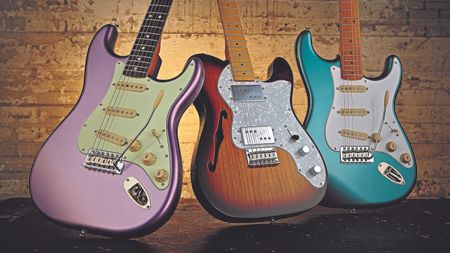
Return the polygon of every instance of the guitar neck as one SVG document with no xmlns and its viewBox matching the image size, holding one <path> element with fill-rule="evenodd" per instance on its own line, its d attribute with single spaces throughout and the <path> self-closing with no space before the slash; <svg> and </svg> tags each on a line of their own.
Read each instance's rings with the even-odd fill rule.
<svg viewBox="0 0 450 253">
<path fill-rule="evenodd" d="M 230 63 L 233 75 L 235 81 L 254 81 L 255 77 L 244 33 L 240 19 L 237 3 L 233 0 L 217 0 L 224 32 L 226 44 L 226 56 Z"/>
<path fill-rule="evenodd" d="M 341 75 L 344 80 L 359 80 L 363 78 L 361 55 L 361 38 L 360 29 L 359 0 L 339 0 L 340 16 L 340 45 L 341 67 Z"/>
<path fill-rule="evenodd" d="M 123 73 L 125 76 L 139 78 L 143 78 L 147 77 L 149 69 L 153 59 L 156 55 L 155 54 L 169 13 L 172 2 L 172 0 L 153 0 L 148 10 L 134 44 Z"/>
</svg>

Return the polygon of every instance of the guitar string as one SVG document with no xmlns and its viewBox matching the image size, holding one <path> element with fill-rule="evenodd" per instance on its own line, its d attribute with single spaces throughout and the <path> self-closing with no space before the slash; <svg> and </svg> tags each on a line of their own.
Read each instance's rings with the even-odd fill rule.
<svg viewBox="0 0 450 253">
<path fill-rule="evenodd" d="M 121 74 L 125 76 L 122 82 L 125 86 L 131 78 L 131 77 L 135 77 L 133 71 L 129 69 L 130 67 L 128 63 L 130 58 L 127 59 L 127 65 L 126 63 L 125 68 Z M 116 107 L 117 99 L 121 96 L 120 95 L 127 92 L 125 89 L 123 91 L 117 88 L 117 87 L 120 83 L 119 81 L 116 85 L 116 90 L 118 90 L 117 95 L 117 96 L 113 96 L 107 108 L 111 108 L 113 111 Z M 113 123 L 115 117 L 111 115 L 107 115 L 105 112 L 106 119 L 107 118 L 106 122 L 106 126 L 100 128 L 106 131 L 107 131 L 111 130 Z M 108 141 L 100 139 L 99 143 L 97 147 L 98 148 L 104 149 L 105 143 L 106 145 Z M 132 57 L 136 47 L 139 40 L 139 36 L 138 36 L 133 46 L 133 48 L 129 57 Z M 148 14 L 154 5 L 153 4 L 154 0 L 149 7 Z M 110 119 L 112 119 L 111 121 L 111 125 L 108 127 Z M 114 94 L 115 95 L 115 91 Z"/>
<path fill-rule="evenodd" d="M 129 59 L 130 58 L 128 58 L 126 67 L 122 73 L 118 83 L 116 85 L 120 84 L 121 82 L 125 84 L 132 78 L 134 78 L 138 76 L 136 71 L 132 69 L 130 69 L 130 64 L 129 66 L 128 63 Z M 116 105 L 119 97 L 120 96 L 124 93 L 129 93 L 125 90 L 121 90 L 116 87 L 116 88 L 111 99 L 109 105 L 105 108 L 109 108 L 113 109 L 117 107 Z M 100 130 L 101 129 L 105 129 L 103 130 L 109 131 L 113 125 L 113 122 L 115 117 L 111 115 L 106 115 L 106 112 L 105 114 L 106 120 L 106 124 L 104 128 L 102 123 Z M 136 40 L 135 44 L 133 47 L 132 53 L 129 57 L 133 57 L 135 49 L 138 45 L 140 41 L 139 34 Z M 156 9 L 154 3 L 159 1 L 157 0 L 153 0 L 151 5 L 150 5 L 148 13 L 149 13 Z M 100 148 L 100 144 L 101 145 L 103 149 L 107 141 L 105 140 L 100 139 L 99 143 L 97 144 L 97 148 Z M 108 127 L 110 119 L 112 119 L 111 122 L 110 126 Z M 116 92 L 118 89 L 117 95 L 116 97 Z M 146 29 L 143 26 L 144 30 Z M 123 80 L 122 76 L 124 76 Z"/>
<path fill-rule="evenodd" d="M 245 34 L 244 36 L 245 33 L 242 26 L 241 20 L 239 15 L 239 11 L 237 3 L 235 0 L 228 0 L 230 1 L 225 1 L 223 2 L 229 3 L 229 8 L 233 9 L 238 13 L 237 16 L 239 20 L 239 25 L 238 29 L 240 30 L 243 35 L 244 39 L 244 40 L 240 42 L 245 44 L 244 45 L 246 50 L 244 53 L 246 56 L 247 63 L 250 63 L 247 61 L 250 61 L 250 57 L 246 43 Z M 250 127 L 254 127 L 249 125 L 250 119 L 251 110 L 249 107 L 250 103 L 243 102 L 241 105 L 243 117 L 243 119 L 245 126 Z M 233 64 L 232 60 L 233 56 L 230 55 L 230 66 L 232 69 L 234 64 L 235 68 L 237 66 L 236 59 L 235 60 Z M 224 18 L 223 27 L 224 25 L 224 31 L 225 29 L 226 23 L 230 23 L 232 21 L 225 21 L 225 10 L 223 9 L 220 11 L 223 12 Z M 251 144 L 249 144 L 247 149 L 252 149 L 256 148 L 256 146 Z M 231 32 L 226 32 L 226 40 L 230 41 L 229 37 L 230 33 Z M 243 74 L 246 72 L 237 70 L 238 73 Z M 245 82 L 240 81 L 240 83 L 245 85 Z M 221 4 L 222 8 L 228 8 L 222 5 Z M 228 52 L 229 54 L 232 49 L 229 49 Z M 249 136 L 253 136 L 251 135 L 247 135 L 247 139 Z M 255 141 L 254 140 L 253 137 L 251 142 Z M 243 135 L 242 131 L 240 135 Z"/>
<path fill-rule="evenodd" d="M 143 22 L 142 27 L 150 30 L 144 31 L 145 36 L 142 38 L 138 38 L 143 35 L 142 30 L 139 34 L 137 40 L 140 47 L 149 41 L 151 41 L 150 44 L 156 42 L 154 46 L 152 45 L 150 46 L 154 48 L 152 53 L 151 49 L 149 54 L 151 59 L 150 63 L 143 62 L 139 62 L 138 65 L 139 67 L 146 68 L 148 73 L 148 70 L 154 60 L 157 60 L 158 55 L 156 54 L 159 41 L 159 37 L 161 35 L 164 24 L 160 27 L 156 24 L 161 23 L 159 20 L 166 22 L 163 19 L 167 18 L 169 12 L 170 6 L 168 5 L 164 5 L 161 1 L 155 0 L 154 3 L 156 7 L 151 13 L 149 12 Z M 121 96 L 118 103 L 120 105 L 124 101 L 128 103 L 131 103 L 130 108 L 136 108 L 139 102 L 135 99 L 131 101 L 128 100 L 129 92 Z M 127 129 L 123 129 L 128 125 L 127 119 L 122 119 L 123 123 L 117 122 L 116 125 L 119 124 L 118 128 L 120 128 L 119 132 L 122 133 Z M 157 15 L 158 20 L 154 19 L 148 19 L 147 17 L 153 18 Z M 132 61 L 136 63 L 136 58 Z M 142 57 L 141 55 L 139 56 L 132 56 L 135 57 Z M 148 79 L 147 74 L 144 78 Z M 147 67 L 146 64 L 151 64 Z M 169 9 L 163 10 L 168 7 Z M 165 12 L 166 14 L 161 14 Z M 148 35 L 152 34 L 153 36 Z M 158 41 L 155 39 L 158 38 Z M 162 17 L 165 15 L 166 17 Z"/>
</svg>

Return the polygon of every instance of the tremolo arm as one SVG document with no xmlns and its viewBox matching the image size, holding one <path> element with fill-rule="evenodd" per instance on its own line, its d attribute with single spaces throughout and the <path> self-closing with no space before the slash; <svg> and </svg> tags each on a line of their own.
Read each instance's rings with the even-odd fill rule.
<svg viewBox="0 0 450 253">
<path fill-rule="evenodd" d="M 381 133 L 383 128 L 387 110 L 387 106 L 389 101 L 389 92 L 388 89 L 385 93 L 384 100 L 384 106 L 383 113 L 378 132 L 378 133 L 373 133 L 370 139 L 371 141 L 374 145 L 372 155 L 373 156 L 378 144 L 381 140 Z"/>
<path fill-rule="evenodd" d="M 164 95 L 164 90 L 160 90 L 159 94 L 157 95 L 156 99 L 152 108 L 152 111 L 149 118 L 148 118 L 146 122 L 142 128 L 135 137 L 131 140 L 123 151 L 116 159 L 114 163 L 116 165 L 120 163 L 122 158 L 126 152 L 132 145 L 137 139 L 144 131 L 151 121 L 151 120 L 153 117 L 156 110 L 160 104 Z"/>
</svg>

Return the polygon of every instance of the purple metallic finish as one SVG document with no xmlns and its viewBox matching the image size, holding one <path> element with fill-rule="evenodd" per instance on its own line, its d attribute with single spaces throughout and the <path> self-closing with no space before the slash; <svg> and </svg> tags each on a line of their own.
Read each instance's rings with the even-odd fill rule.
<svg viewBox="0 0 450 253">
<path fill-rule="evenodd" d="M 167 188 L 163 190 L 158 190 L 143 169 L 133 163 L 126 163 L 122 175 L 116 175 L 85 169 L 82 164 L 86 156 L 78 150 L 77 140 L 79 132 L 84 123 L 106 94 L 111 83 L 117 61 L 121 60 L 125 62 L 128 58 L 115 55 L 113 49 L 117 34 L 115 27 L 108 25 L 98 31 L 90 46 L 86 63 L 85 83 L 80 99 L 75 107 L 44 144 L 34 162 L 30 178 L 30 190 L 34 202 L 42 213 L 55 222 L 79 229 L 85 229 L 90 232 L 123 237 L 132 237 L 148 233 L 163 225 L 173 212 L 178 202 L 181 190 L 182 180 L 182 165 L 177 135 L 177 131 L 179 120 L 186 109 L 193 101 L 200 91 L 204 76 L 203 67 L 198 59 L 193 59 L 195 70 L 190 82 L 171 108 L 167 123 L 167 132 L 169 141 L 172 178 Z M 149 195 L 150 201 L 150 209 L 144 209 L 135 204 L 124 189 L 124 180 L 129 177 L 135 177 L 143 186 Z"/>
</svg>

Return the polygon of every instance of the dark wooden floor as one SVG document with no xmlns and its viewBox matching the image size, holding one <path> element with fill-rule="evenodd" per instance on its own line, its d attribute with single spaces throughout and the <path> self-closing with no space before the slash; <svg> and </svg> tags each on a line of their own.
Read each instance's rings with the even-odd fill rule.
<svg viewBox="0 0 450 253">
<path fill-rule="evenodd" d="M 27 252 L 53 252 L 58 253 L 81 252 L 128 252 L 132 253 L 155 252 L 209 252 L 213 253 L 228 252 L 379 252 L 450 252 L 450 200 L 408 200 L 391 207 L 376 209 L 354 210 L 318 207 L 297 217 L 278 221 L 273 224 L 266 223 L 235 225 L 217 221 L 202 210 L 195 200 L 182 201 L 172 219 L 158 231 L 141 239 L 119 241 L 89 234 L 84 238 L 79 238 L 79 232 L 61 227 L 48 222 L 34 207 L 30 199 L 11 199 L 0 202 L 0 252 L 10 253 Z"/>
</svg>

